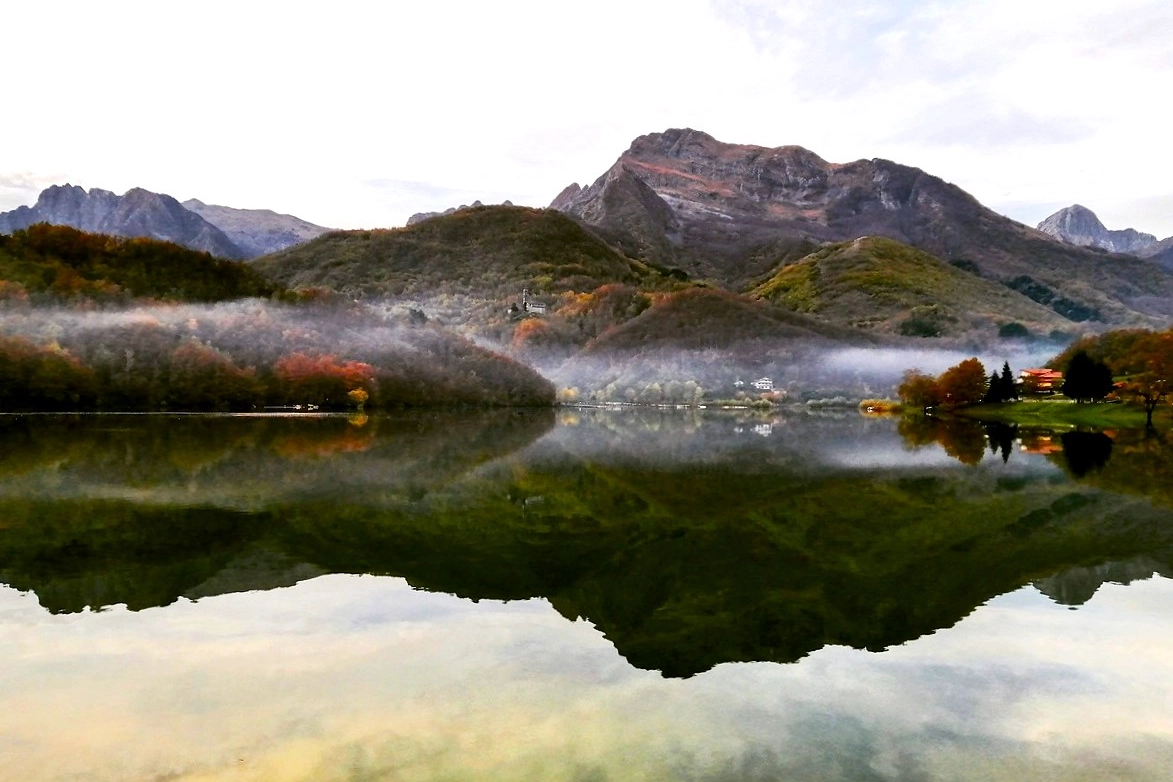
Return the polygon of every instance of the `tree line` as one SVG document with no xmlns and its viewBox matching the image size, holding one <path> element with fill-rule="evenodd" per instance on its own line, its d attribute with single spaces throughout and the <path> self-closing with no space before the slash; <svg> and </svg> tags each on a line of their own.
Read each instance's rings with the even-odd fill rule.
<svg viewBox="0 0 1173 782">
<path fill-rule="evenodd" d="M 304 306 L 296 308 L 258 303 L 214 309 L 192 307 L 67 316 L 43 312 L 6 325 L 11 333 L 0 337 L 0 410 L 7 411 L 180 411 L 244 411 L 276 406 L 314 406 L 324 410 L 439 405 L 546 405 L 554 403 L 554 387 L 532 369 L 429 325 L 393 324 L 362 309 L 340 313 Z"/>
<path fill-rule="evenodd" d="M 0 300 L 10 304 L 88 300 L 117 303 L 144 298 L 169 301 L 220 301 L 238 298 L 271 296 L 281 290 L 247 264 L 220 258 L 164 241 L 145 238 L 124 238 L 84 232 L 71 227 L 41 223 L 0 237 Z"/>
<path fill-rule="evenodd" d="M 1130 402 L 1142 407 L 1146 413 L 1146 424 L 1151 428 L 1153 415 L 1157 407 L 1170 400 L 1170 387 L 1173 383 L 1173 328 L 1163 331 L 1136 329 L 1117 330 L 1079 339 L 1049 362 L 1048 367 L 1062 372 L 1061 393 L 1079 404 L 1109 399 Z M 924 412 L 938 407 L 948 409 L 980 403 L 999 403 L 1013 400 L 1030 391 L 1017 385 L 1008 363 L 1004 363 L 1001 373 L 986 374 L 981 362 L 971 357 L 935 376 L 916 370 L 907 370 L 897 391 L 903 405 Z"/>
<path fill-rule="evenodd" d="M 897 392 L 903 404 L 924 412 L 936 408 L 952 409 L 982 402 L 999 403 L 1018 398 L 1017 385 L 1008 363 L 1004 363 L 1001 373 L 993 373 L 987 376 L 984 366 L 976 357 L 967 359 L 935 376 L 913 369 L 905 373 Z"/>
</svg>

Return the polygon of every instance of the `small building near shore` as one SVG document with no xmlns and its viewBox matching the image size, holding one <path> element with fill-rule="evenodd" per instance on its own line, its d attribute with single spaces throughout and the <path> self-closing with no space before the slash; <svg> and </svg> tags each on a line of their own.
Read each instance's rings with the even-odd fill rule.
<svg viewBox="0 0 1173 782">
<path fill-rule="evenodd" d="M 1054 394 L 1060 389 L 1063 383 L 1063 373 L 1049 368 L 1030 368 L 1021 370 L 1019 378 L 1023 394 Z"/>
</svg>

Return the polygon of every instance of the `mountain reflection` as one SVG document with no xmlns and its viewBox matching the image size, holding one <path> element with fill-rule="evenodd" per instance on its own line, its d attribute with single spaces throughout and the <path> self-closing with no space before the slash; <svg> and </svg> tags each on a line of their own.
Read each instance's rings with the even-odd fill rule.
<svg viewBox="0 0 1173 782">
<path fill-rule="evenodd" d="M 1003 454 L 996 469 L 960 469 L 945 463 L 905 464 L 879 455 L 901 452 L 894 422 L 810 416 L 739 417 L 682 411 L 610 412 L 583 410 L 564 413 L 557 427 L 550 411 L 387 416 L 368 420 L 184 417 L 11 418 L 2 421 L 5 449 L 0 465 L 0 581 L 35 594 L 50 612 L 72 612 L 119 603 L 137 609 L 234 591 L 275 588 L 328 572 L 396 575 L 417 587 L 477 599 L 546 598 L 564 616 L 592 621 L 633 665 L 685 677 L 727 661 L 793 661 L 829 643 L 879 650 L 953 624 L 992 597 L 1028 584 L 1064 584 L 1060 572 L 1142 557 L 1168 572 L 1173 556 L 1173 530 L 1167 509 L 1133 497 L 1144 478 L 1119 492 L 1109 485 L 1116 464 L 1146 458 L 1146 477 L 1170 468 L 1151 442 L 1115 444 L 1110 461 L 1073 483 L 1042 454 L 1007 457 L 1006 434 L 976 426 L 935 428 L 901 422 L 898 435 L 922 447 L 934 442 L 964 464 L 979 464 L 988 447 Z M 1039 586 L 1064 595 L 1080 593 L 1073 587 Z"/>
</svg>

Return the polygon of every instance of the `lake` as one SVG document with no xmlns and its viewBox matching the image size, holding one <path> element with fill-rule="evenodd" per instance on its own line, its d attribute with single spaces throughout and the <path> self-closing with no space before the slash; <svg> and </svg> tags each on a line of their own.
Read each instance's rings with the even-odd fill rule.
<svg viewBox="0 0 1173 782">
<path fill-rule="evenodd" d="M 766 415 L 703 411 L 562 409 L 340 416 L 0 416 L 0 780 L 562 780 L 580 782 L 615 780 L 1165 780 L 1173 764 L 1173 437 L 1133 432 L 1049 432 L 797 410 Z"/>
</svg>

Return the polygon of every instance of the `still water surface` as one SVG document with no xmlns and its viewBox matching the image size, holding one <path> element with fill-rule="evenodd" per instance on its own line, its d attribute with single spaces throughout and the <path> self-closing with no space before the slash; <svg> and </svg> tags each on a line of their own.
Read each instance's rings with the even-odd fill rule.
<svg viewBox="0 0 1173 782">
<path fill-rule="evenodd" d="M 907 426 L 888 420 L 791 414 L 762 419 L 675 412 L 508 412 L 371 418 L 9 417 L 0 426 L 0 780 L 1164 780 L 1173 761 L 1173 460 L 1163 439 L 1124 431 L 1088 438 L 980 427 Z"/>
</svg>

